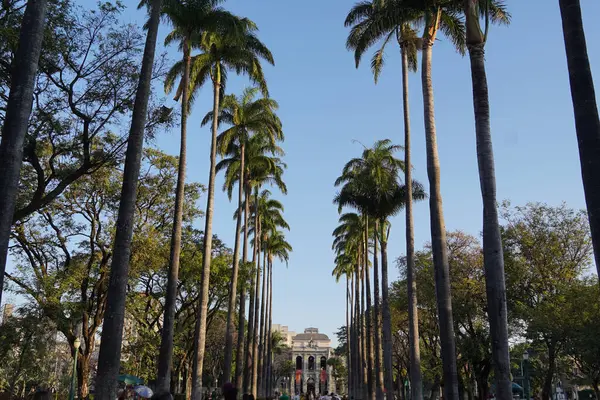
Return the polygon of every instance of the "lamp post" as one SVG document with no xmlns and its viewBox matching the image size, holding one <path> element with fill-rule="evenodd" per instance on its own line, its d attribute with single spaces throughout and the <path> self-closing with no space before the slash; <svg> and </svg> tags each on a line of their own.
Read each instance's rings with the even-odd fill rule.
<svg viewBox="0 0 600 400">
<path fill-rule="evenodd" d="M 80 346 L 81 343 L 79 338 L 76 338 L 74 342 L 74 350 L 75 348 L 74 354 L 73 367 L 71 383 L 70 391 L 69 396 L 69 400 L 74 400 L 75 398 L 75 393 L 77 385 L 77 362 L 78 350 Z"/>
<path fill-rule="evenodd" d="M 524 392 L 525 400 L 530 400 L 530 395 L 529 374 L 529 370 L 528 366 L 529 358 L 529 353 L 526 349 L 523 354 L 523 364 L 524 386 Z"/>
</svg>

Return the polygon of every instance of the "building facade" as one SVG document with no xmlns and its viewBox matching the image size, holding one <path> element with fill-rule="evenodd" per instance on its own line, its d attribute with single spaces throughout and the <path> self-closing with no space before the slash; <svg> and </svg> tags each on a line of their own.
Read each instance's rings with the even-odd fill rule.
<svg viewBox="0 0 600 400">
<path fill-rule="evenodd" d="M 315 399 L 317 395 L 327 392 L 331 393 L 335 391 L 335 383 L 332 377 L 332 368 L 326 364 L 328 359 L 333 356 L 333 351 L 330 338 L 326 335 L 319 332 L 318 328 L 306 328 L 303 333 L 296 334 L 293 332 L 288 331 L 288 327 L 278 325 L 277 327 L 284 337 L 289 339 L 288 345 L 291 349 L 290 354 L 295 366 L 295 370 L 294 375 L 287 380 L 290 384 L 289 387 L 292 393 L 305 394 L 312 393 Z"/>
</svg>

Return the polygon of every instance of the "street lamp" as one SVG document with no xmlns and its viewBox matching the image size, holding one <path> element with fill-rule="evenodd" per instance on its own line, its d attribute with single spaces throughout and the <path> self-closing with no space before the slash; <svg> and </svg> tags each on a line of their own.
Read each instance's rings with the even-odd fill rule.
<svg viewBox="0 0 600 400">
<path fill-rule="evenodd" d="M 530 395 L 529 374 L 529 370 L 528 366 L 529 358 L 529 353 L 526 349 L 523 354 L 523 364 L 524 386 L 524 392 L 525 400 L 530 400 Z"/>
<path fill-rule="evenodd" d="M 77 337 L 74 342 L 74 350 L 75 348 L 74 354 L 73 367 L 71 383 L 69 398 L 69 400 L 74 400 L 75 398 L 75 394 L 77 383 L 77 360 L 78 350 L 80 346 L 81 343 L 79 338 Z"/>
</svg>

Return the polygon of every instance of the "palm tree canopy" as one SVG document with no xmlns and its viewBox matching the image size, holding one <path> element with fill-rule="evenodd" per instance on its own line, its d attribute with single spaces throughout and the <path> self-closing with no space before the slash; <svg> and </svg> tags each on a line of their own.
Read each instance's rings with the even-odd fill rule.
<svg viewBox="0 0 600 400">
<path fill-rule="evenodd" d="M 340 191 L 335 196 L 334 203 L 338 205 L 340 212 L 345 206 L 357 209 L 369 216 L 383 220 L 389 216 L 394 215 L 404 207 L 405 186 L 400 184 L 399 172 L 405 169 L 404 162 L 394 157 L 394 153 L 403 147 L 392 144 L 390 139 L 377 141 L 372 148 L 365 148 L 361 157 L 350 160 L 344 167 L 341 176 L 336 179 L 335 186 L 342 186 Z M 413 199 L 418 200 L 425 198 L 425 192 L 423 187 L 420 183 L 413 181 Z"/>
<path fill-rule="evenodd" d="M 245 183 L 248 189 L 252 188 L 258 183 L 263 184 L 268 183 L 278 188 L 283 194 L 287 194 L 287 187 L 283 179 L 283 173 L 286 166 L 281 159 L 284 154 L 283 149 L 276 144 L 273 144 L 260 133 L 251 137 L 245 147 Z M 224 158 L 216 165 L 216 171 L 225 170 L 225 180 L 223 186 L 223 190 L 227 192 L 229 199 L 231 199 L 235 185 L 239 182 L 240 177 L 241 149 L 237 143 L 231 141 L 224 154 Z M 233 218 L 238 218 L 236 214 Z"/>
<path fill-rule="evenodd" d="M 256 36 L 257 27 L 250 19 L 232 16 L 231 20 L 226 20 L 221 27 L 200 32 L 194 35 L 191 42 L 192 48 L 200 50 L 200 54 L 192 56 L 190 79 L 190 103 L 192 103 L 201 87 L 210 79 L 214 83 L 220 83 L 222 90 L 226 86 L 228 70 L 232 70 L 238 74 L 246 74 L 252 82 L 258 86 L 264 95 L 268 97 L 268 89 L 262 67 L 261 60 L 266 60 L 269 64 L 274 65 L 274 59 L 269 49 Z M 165 81 L 165 88 L 167 92 L 171 91 L 178 77 L 182 75 L 184 66 L 182 61 L 178 61 L 167 74 Z M 176 99 L 178 99 L 182 88 L 178 88 Z"/>
</svg>

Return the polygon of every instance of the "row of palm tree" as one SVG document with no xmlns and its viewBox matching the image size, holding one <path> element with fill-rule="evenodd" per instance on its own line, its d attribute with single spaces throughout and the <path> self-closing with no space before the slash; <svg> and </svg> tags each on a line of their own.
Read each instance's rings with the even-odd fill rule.
<svg viewBox="0 0 600 400">
<path fill-rule="evenodd" d="M 336 266 L 333 273 L 338 278 L 345 273 L 348 285 L 354 280 L 354 296 L 347 295 L 351 310 L 348 329 L 351 352 L 348 358 L 350 390 L 355 399 L 384 399 L 384 392 L 393 393 L 391 330 L 391 317 L 389 308 L 387 243 L 391 227 L 388 219 L 405 207 L 407 191 L 411 193 L 410 201 L 425 199 L 425 193 L 421 184 L 412 180 L 410 184 L 400 184 L 400 173 L 406 169 L 405 163 L 394 155 L 401 147 L 387 139 L 377 141 L 372 148 L 365 148 L 361 157 L 351 159 L 344 167 L 340 176 L 335 183 L 340 189 L 334 200 L 341 213 L 345 207 L 354 209 L 358 213 L 345 213 L 340 216 L 340 224 L 333 232 L 334 239 L 333 248 L 336 253 Z M 369 269 L 372 264 L 373 270 L 374 302 L 371 302 L 370 274 Z M 381 283 L 379 279 L 379 266 L 381 262 Z M 380 286 L 382 290 L 381 300 L 379 294 Z M 370 262 L 371 248 L 373 256 Z M 382 349 L 383 357 L 379 356 Z"/>
<path fill-rule="evenodd" d="M 496 310 L 488 314 L 491 337 L 491 346 L 495 372 L 497 398 L 509 400 L 512 396 L 510 374 L 506 298 L 503 257 L 497 208 L 495 175 L 490 123 L 490 111 L 484 54 L 490 23 L 509 24 L 510 17 L 501 0 L 374 0 L 357 3 L 347 15 L 345 25 L 351 28 L 346 45 L 354 54 L 357 68 L 366 50 L 380 43 L 371 60 L 371 67 L 376 84 L 384 63 L 384 52 L 387 45 L 395 39 L 399 45 L 402 62 L 405 150 L 405 182 L 411 182 L 410 117 L 408 103 L 408 72 L 417 68 L 417 51 L 422 50 L 421 76 L 426 144 L 427 171 L 430 185 L 430 223 L 443 364 L 444 398 L 459 399 L 448 261 L 440 180 L 440 169 L 437 145 L 432 78 L 432 49 L 439 31 L 449 38 L 461 55 L 468 51 L 471 67 L 478 165 L 483 204 L 483 242 L 488 310 Z M 579 0 L 560 0 L 560 4 L 571 83 L 588 213 L 594 238 L 596 258 L 600 276 L 600 203 L 598 164 L 600 149 L 600 126 L 582 24 Z M 408 185 L 404 202 L 406 206 L 406 239 L 411 388 L 413 398 L 422 398 L 422 384 L 420 364 L 416 283 L 414 279 L 414 241 L 411 185 Z M 386 312 L 389 308 L 386 298 L 387 285 L 386 278 L 382 276 L 384 293 L 382 301 L 383 315 L 385 390 L 392 390 L 391 356 L 387 359 L 385 343 L 390 332 L 386 326 Z M 355 338 L 360 333 L 356 328 L 349 336 L 358 346 L 356 354 L 361 354 L 360 341 Z M 368 377 L 361 381 L 371 387 L 370 364 L 367 369 Z M 369 391 L 371 398 L 380 398 L 379 391 Z M 416 29 L 419 25 L 424 27 L 422 35 L 418 36 Z M 361 382 L 360 376 L 351 376 L 351 382 Z M 369 296 L 365 317 L 369 318 Z M 378 330 L 377 319 L 374 319 L 376 335 Z M 360 310 L 352 314 L 360 319 Z M 345 255 L 340 261 L 347 262 Z M 348 359 L 351 363 L 361 361 Z"/>
<path fill-rule="evenodd" d="M 246 221 L 250 218 L 248 195 L 254 188 L 257 194 L 261 184 L 273 182 L 286 190 L 281 178 L 284 166 L 278 157 L 284 153 L 275 143 L 283 140 L 281 122 L 276 115 L 277 103 L 268 97 L 268 91 L 260 60 L 274 63 L 271 53 L 256 35 L 257 26 L 249 19 L 236 16 L 218 6 L 222 1 L 202 0 L 175 1 L 165 0 L 159 12 L 174 28 L 166 37 L 165 44 L 177 43 L 183 56 L 168 72 L 165 82 L 165 91 L 175 90 L 175 100 L 181 102 L 181 138 L 178 177 L 163 328 L 158 366 L 157 383 L 159 393 L 168 393 L 170 389 L 173 346 L 174 315 L 176 304 L 183 205 L 183 189 L 185 184 L 187 119 L 198 92 L 203 85 L 210 81 L 213 89 L 213 109 L 202 119 L 202 125 L 211 124 L 211 152 L 203 247 L 203 254 L 212 255 L 212 227 L 214 208 L 214 185 L 217 171 L 226 170 L 225 188 L 230 196 L 236 183 L 239 187 L 238 206 L 236 213 L 236 238 L 227 316 L 224 380 L 230 381 L 232 369 L 234 318 L 236 312 L 239 266 L 239 257 L 242 210 Z M 202 381 L 211 258 L 203 257 L 202 278 L 196 322 L 192 382 L 192 399 L 200 399 L 202 394 Z M 248 76 L 258 87 L 244 91 L 241 97 L 224 94 L 229 70 Z M 240 334 L 238 341 L 237 368 L 236 377 L 239 382 L 242 376 L 243 334 L 245 307 L 245 288 L 241 287 L 239 305 Z M 102 374 L 99 367 L 98 375 L 103 378 L 99 383 L 100 398 L 106 393 L 114 393 L 115 389 L 111 386 L 116 380 L 114 373 Z M 248 229 L 245 223 L 242 264 L 247 262 Z M 250 330 L 246 336 L 256 342 L 256 331 Z M 220 124 L 229 124 L 229 128 L 219 134 Z M 254 361 L 257 357 L 256 352 L 251 352 L 249 358 Z M 217 164 L 217 154 L 224 158 Z M 260 210 L 255 208 L 254 215 L 258 217 Z M 264 97 L 255 99 L 259 91 Z M 257 258 L 256 271 L 260 274 Z M 242 200 L 245 192 L 245 205 Z"/>
</svg>

